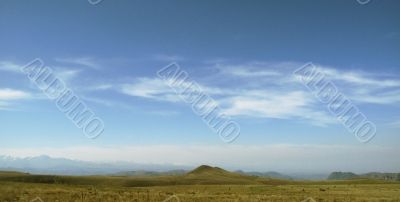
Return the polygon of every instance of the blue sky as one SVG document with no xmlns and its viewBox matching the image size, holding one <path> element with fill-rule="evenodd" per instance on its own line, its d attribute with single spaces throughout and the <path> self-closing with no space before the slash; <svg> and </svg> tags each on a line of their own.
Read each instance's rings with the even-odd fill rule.
<svg viewBox="0 0 400 202">
<path fill-rule="evenodd" d="M 191 106 L 183 102 L 157 76 L 155 72 L 174 61 L 189 73 L 191 78 L 202 86 L 205 92 L 217 101 L 226 114 L 240 124 L 241 136 L 230 145 L 241 147 L 241 153 L 249 148 L 268 145 L 263 152 L 273 152 L 276 145 L 295 147 L 307 145 L 321 152 L 331 151 L 333 145 L 360 148 L 359 153 L 369 148 L 368 152 L 379 150 L 376 159 L 387 157 L 386 149 L 395 148 L 400 140 L 399 134 L 400 122 L 400 13 L 400 1 L 372 1 L 364 6 L 355 1 L 256 1 L 249 3 L 242 1 L 119 1 L 104 0 L 95 6 L 84 0 L 62 1 L 24 1 L 4 0 L 0 2 L 0 147 L 8 149 L 1 152 L 10 155 L 34 155 L 35 151 L 52 153 L 40 148 L 67 148 L 58 155 L 79 158 L 79 154 L 69 156 L 68 151 L 75 147 L 106 148 L 164 145 L 188 151 L 190 146 L 216 146 L 227 149 L 218 153 L 230 152 L 229 147 L 191 110 Z M 337 86 L 377 127 L 376 137 L 367 144 L 362 144 L 338 122 L 314 96 L 300 83 L 294 79 L 292 72 L 310 61 L 318 66 Z M 95 140 L 89 139 L 57 109 L 53 101 L 46 98 L 18 68 L 39 57 L 105 122 L 105 132 Z M 389 170 L 399 166 L 399 161 L 394 160 L 382 169 Z M 197 162 L 181 160 L 182 164 L 193 164 Z M 244 166 L 262 169 L 249 163 Z M 154 152 L 164 153 L 158 147 Z M 331 154 L 337 157 L 343 154 Z M 165 158 L 159 153 L 158 158 Z"/>
</svg>

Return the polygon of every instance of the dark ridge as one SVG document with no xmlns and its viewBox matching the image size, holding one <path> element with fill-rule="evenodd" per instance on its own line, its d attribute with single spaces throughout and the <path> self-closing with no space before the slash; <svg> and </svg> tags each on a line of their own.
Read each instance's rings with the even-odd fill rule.
<svg viewBox="0 0 400 202">
<path fill-rule="evenodd" d="M 206 165 L 202 165 L 189 172 L 187 173 L 190 174 L 230 174 L 230 172 L 218 167 L 213 167 Z"/>
</svg>

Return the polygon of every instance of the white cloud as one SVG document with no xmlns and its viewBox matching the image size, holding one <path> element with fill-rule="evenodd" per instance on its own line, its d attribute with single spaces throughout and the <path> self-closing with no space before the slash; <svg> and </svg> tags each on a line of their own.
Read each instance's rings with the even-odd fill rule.
<svg viewBox="0 0 400 202">
<path fill-rule="evenodd" d="M 149 78 L 139 78 L 134 81 L 134 82 L 130 84 L 126 84 L 122 85 L 120 91 L 125 94 L 132 96 L 140 97 L 149 98 L 157 100 L 174 102 L 178 102 L 181 100 L 180 99 L 173 89 L 168 86 L 163 80 L 157 78 L 153 79 Z"/>
<path fill-rule="evenodd" d="M 231 116 L 237 116 L 251 118 L 269 118 L 290 119 L 297 118 L 310 121 L 314 125 L 323 126 L 327 124 L 338 123 L 334 118 L 329 116 L 326 112 L 315 110 L 314 105 L 315 100 L 309 92 L 285 89 L 285 91 L 280 92 L 263 89 L 250 90 L 242 89 L 220 88 L 203 85 L 198 85 L 204 93 L 211 96 L 220 106 L 224 114 Z M 172 88 L 168 86 L 166 82 L 173 82 L 155 78 L 138 78 L 133 83 L 122 85 L 120 91 L 125 94 L 132 96 L 177 103 L 182 101 L 178 94 Z M 181 86 L 189 86 L 191 82 L 185 81 Z"/>
<path fill-rule="evenodd" d="M 12 100 L 25 99 L 30 97 L 31 95 L 28 93 L 23 91 L 17 90 L 6 88 L 2 89 L 0 89 L 0 100 L 7 101 Z"/>
<path fill-rule="evenodd" d="M 71 80 L 72 79 L 76 77 L 81 71 L 81 70 L 68 67 L 62 67 L 55 65 L 51 65 L 53 66 L 49 66 L 50 68 L 56 76 L 65 81 Z M 13 72 L 15 73 L 24 74 L 24 72 L 20 69 L 24 66 L 23 65 L 19 65 L 13 62 L 9 61 L 0 61 L 0 70 L 3 71 Z"/>
<path fill-rule="evenodd" d="M 352 95 L 351 98 L 354 100 L 361 102 L 376 104 L 392 104 L 399 103 L 400 101 L 400 93 L 397 89 L 396 91 L 392 91 L 383 93 L 378 92 L 374 93 L 370 92 L 357 94 Z"/>
<path fill-rule="evenodd" d="M 186 58 L 181 57 L 183 56 L 173 55 L 162 54 L 158 54 L 154 56 L 155 61 L 156 60 L 168 62 L 177 62 L 182 61 Z"/>
<path fill-rule="evenodd" d="M 339 87 L 339 90 L 343 91 L 346 96 L 352 100 L 360 103 L 379 104 L 395 104 L 400 102 L 400 79 L 393 79 L 393 76 L 382 75 L 376 74 L 374 75 L 362 72 L 350 71 L 341 71 L 331 68 L 323 67 L 318 65 L 318 69 L 322 72 L 324 72 L 328 79 L 333 81 L 333 83 Z"/>
<path fill-rule="evenodd" d="M 218 71 L 210 76 L 211 80 L 206 78 L 199 78 L 198 82 L 202 90 L 216 100 L 229 115 L 246 117 L 261 118 L 296 119 L 308 120 L 314 124 L 322 125 L 336 123 L 335 119 L 321 109 L 320 104 L 314 96 L 296 80 L 292 73 L 293 70 L 303 65 L 302 63 L 288 62 L 273 63 L 269 62 L 250 62 L 233 64 L 226 61 L 219 60 L 206 64 Z M 316 65 L 323 73 L 339 87 L 339 90 L 352 100 L 359 103 L 380 104 L 396 104 L 400 102 L 400 81 L 384 75 L 371 74 L 359 71 L 347 71 L 320 65 Z M 177 103 L 181 101 L 180 97 L 162 80 L 155 77 L 136 78 L 132 83 L 118 84 L 102 84 L 89 87 L 76 86 L 77 89 L 96 90 L 106 90 L 111 89 L 116 90 L 127 95 Z M 69 81 L 78 77 L 82 70 L 64 67 L 54 66 L 54 73 L 69 85 L 75 84 Z M 96 68 L 100 67 L 95 59 L 88 57 L 78 57 L 76 58 L 56 58 L 57 62 Z M 0 61 L 0 70 L 15 72 L 20 72 L 20 66 L 15 63 L 7 61 Z M 178 61 L 184 59 L 179 56 L 159 54 L 153 57 L 160 60 Z"/>
<path fill-rule="evenodd" d="M 57 67 L 57 66 L 53 68 L 54 70 L 54 74 L 60 79 L 65 82 L 68 82 L 77 77 L 81 72 L 81 70 L 68 68 L 66 67 Z"/>
<path fill-rule="evenodd" d="M 233 97 L 229 97 L 223 102 L 230 107 L 224 111 L 229 115 L 234 116 L 238 115 L 257 116 L 272 118 L 285 118 L 292 115 L 294 111 L 296 111 L 308 105 L 310 101 L 305 92 L 298 91 L 296 92 L 286 92 L 282 93 L 272 92 L 258 92 L 252 92 L 244 93 L 240 95 Z"/>
<path fill-rule="evenodd" d="M 22 66 L 19 65 L 13 62 L 9 61 L 0 61 L 0 69 L 1 71 L 5 71 L 17 73 L 22 73 L 21 68 Z"/>
<path fill-rule="evenodd" d="M 366 85 L 374 87 L 384 88 L 389 87 L 400 87 L 400 80 L 389 79 L 381 78 L 372 78 L 372 76 L 362 72 L 348 71 L 341 71 L 331 68 L 320 66 L 318 66 L 318 67 L 320 71 L 325 73 L 329 78 L 329 79 L 347 82 L 347 83 L 352 84 L 364 86 Z M 377 75 L 374 76 L 377 77 Z"/>
<path fill-rule="evenodd" d="M 15 101 L 19 100 L 28 99 L 32 97 L 33 96 L 29 93 L 24 91 L 7 88 L 0 88 L 0 110 L 8 110 L 13 109 L 13 105 Z"/>
<path fill-rule="evenodd" d="M 260 77 L 277 76 L 281 75 L 281 73 L 277 71 L 273 70 L 260 70 L 261 67 L 258 66 L 256 67 L 252 65 L 217 65 L 217 66 L 221 71 L 221 72 L 225 74 L 229 74 L 234 76 L 247 77 Z"/>
<path fill-rule="evenodd" d="M 118 101 L 107 99 L 100 98 L 96 97 L 88 96 L 82 96 L 80 97 L 86 101 L 94 103 L 103 105 L 107 107 L 117 107 L 126 109 L 131 110 L 135 109 L 135 107 L 131 105 Z"/>
<path fill-rule="evenodd" d="M 108 90 L 113 88 L 113 85 L 111 84 L 100 84 L 96 85 L 89 87 L 90 90 Z"/>
<path fill-rule="evenodd" d="M 254 92 L 250 91 L 248 92 L 244 92 L 239 96 L 227 98 L 220 103 L 225 107 L 224 113 L 231 116 L 241 116 L 265 118 L 290 119 L 298 119 L 308 121 L 314 125 L 323 126 L 330 124 L 336 124 L 339 122 L 327 112 L 314 109 L 315 101 L 309 94 L 308 92 L 300 91 L 279 92 L 269 91 L 256 91 Z"/>
<path fill-rule="evenodd" d="M 55 60 L 58 62 L 62 63 L 66 63 L 76 65 L 83 66 L 95 69 L 98 69 L 100 66 L 97 61 L 93 58 L 89 57 L 77 57 L 73 58 L 56 58 Z"/>
<path fill-rule="evenodd" d="M 369 145 L 352 146 L 350 145 L 297 145 L 277 144 L 275 145 L 226 145 L 222 146 L 216 145 L 147 145 L 95 147 L 93 146 L 69 147 L 62 148 L 58 147 L 24 148 L 0 148 L 0 154 L 18 157 L 23 157 L 36 156 L 44 154 L 54 157 L 62 157 L 87 161 L 107 162 L 126 161 L 148 164 L 170 164 L 190 166 L 197 166 L 203 164 L 219 166 L 233 170 L 237 169 L 267 171 L 273 170 L 283 172 L 321 172 L 342 171 L 365 172 L 378 171 L 397 172 L 400 165 L 400 160 L 397 155 L 400 151 L 400 148 Z"/>
</svg>

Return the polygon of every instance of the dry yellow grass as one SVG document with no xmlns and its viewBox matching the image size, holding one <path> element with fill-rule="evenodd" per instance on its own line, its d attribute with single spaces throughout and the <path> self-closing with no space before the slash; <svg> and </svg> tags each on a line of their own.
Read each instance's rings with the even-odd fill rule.
<svg viewBox="0 0 400 202">
<path fill-rule="evenodd" d="M 171 196 L 176 195 L 182 201 L 190 201 L 203 202 L 213 201 L 224 202 L 241 201 L 245 202 L 268 201 L 278 201 L 287 202 L 294 201 L 299 202 L 311 197 L 318 201 L 330 201 L 334 202 L 347 201 L 369 201 L 374 202 L 393 201 L 400 201 L 400 184 L 360 184 L 318 185 L 309 184 L 301 185 L 189 185 L 167 186 L 143 187 L 120 187 L 110 186 L 70 185 L 31 183 L 2 182 L 0 185 L 0 201 L 4 202 L 19 201 L 30 201 L 39 196 L 44 202 L 51 201 L 67 202 L 76 201 L 99 202 L 97 201 L 109 202 L 116 201 L 131 202 L 135 201 L 154 202 L 161 202 L 167 199 Z M 177 201 L 174 197 L 168 201 Z"/>
<path fill-rule="evenodd" d="M 400 183 L 363 179 L 343 181 L 301 181 L 279 180 L 240 175 L 228 172 L 221 169 L 198 169 L 183 176 L 124 177 L 90 176 L 81 177 L 75 176 L 61 176 L 33 175 L 11 172 L 0 172 L 0 202 L 8 202 L 21 201 L 28 202 L 40 197 L 35 202 L 51 202 L 55 201 L 62 202 L 96 202 L 100 201 L 107 202 L 162 202 L 166 200 L 170 201 L 207 202 L 211 201 L 222 202 L 254 202 L 258 201 L 285 202 L 301 202 L 308 198 L 312 201 L 351 202 L 369 201 L 374 202 L 400 202 Z"/>
</svg>

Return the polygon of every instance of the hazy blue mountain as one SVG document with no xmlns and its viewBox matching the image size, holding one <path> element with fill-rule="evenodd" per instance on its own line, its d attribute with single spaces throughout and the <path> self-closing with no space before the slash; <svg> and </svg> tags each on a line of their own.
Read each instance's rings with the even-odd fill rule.
<svg viewBox="0 0 400 202">
<path fill-rule="evenodd" d="M 149 176 L 172 175 L 183 175 L 193 168 L 189 166 L 179 166 L 164 164 L 157 165 L 155 164 L 141 164 L 129 162 L 98 163 L 62 158 L 53 158 L 45 155 L 41 156 L 21 158 L 17 158 L 6 156 L 0 156 L 0 171 L 13 171 L 26 172 L 34 174 L 74 175 L 107 175 L 130 176 Z M 250 172 L 236 171 L 236 173 L 261 177 L 280 179 L 312 179 L 317 180 L 322 179 L 337 180 L 341 180 L 357 178 L 363 178 L 384 180 L 393 181 L 400 181 L 400 173 L 385 173 L 373 172 L 359 175 L 349 172 L 334 172 L 329 175 L 321 174 L 284 174 L 277 172 Z"/>
<path fill-rule="evenodd" d="M 371 172 L 373 173 L 368 173 L 360 175 L 360 177 L 364 178 L 375 179 L 381 179 L 389 181 L 400 181 L 400 173 L 385 173 Z"/>
<path fill-rule="evenodd" d="M 278 179 L 287 179 L 292 180 L 293 178 L 293 177 L 273 171 L 265 172 L 245 172 L 240 170 L 235 172 L 241 174 L 246 175 L 262 177 Z"/>
<path fill-rule="evenodd" d="M 330 180 L 342 180 L 358 178 L 358 175 L 354 174 L 356 173 L 348 172 L 332 172 L 328 177 L 327 179 Z"/>
<path fill-rule="evenodd" d="M 110 174 L 113 176 L 164 176 L 168 175 L 169 176 L 174 176 L 183 175 L 187 173 L 189 171 L 183 170 L 179 170 L 161 171 L 150 171 L 142 170 L 138 170 L 136 171 L 132 171 L 118 172 L 114 174 Z"/>
<path fill-rule="evenodd" d="M 339 180 L 358 179 L 374 179 L 378 180 L 395 181 L 400 181 L 400 173 L 385 173 L 373 172 L 362 174 L 356 174 L 349 172 L 334 172 L 329 175 L 328 180 Z"/>
<path fill-rule="evenodd" d="M 84 161 L 74 160 L 63 158 L 53 158 L 45 155 L 41 156 L 22 158 L 17 158 L 6 156 L 0 156 L 0 170 L 27 172 L 34 174 L 43 174 L 66 175 L 102 175 L 125 176 L 148 176 L 171 175 L 183 175 L 194 168 L 188 166 L 160 165 L 154 165 L 156 164 L 149 165 L 125 162 L 103 163 L 96 163 Z M 276 172 L 250 172 L 236 171 L 239 173 L 255 176 L 282 179 L 296 179 L 296 176 L 294 177 Z"/>
<path fill-rule="evenodd" d="M 314 173 L 306 172 L 308 173 L 303 172 L 301 173 L 289 173 L 288 175 L 292 176 L 294 180 L 326 180 L 329 175 L 329 173 L 317 173 L 319 172 Z"/>
<path fill-rule="evenodd" d="M 52 158 L 48 156 L 42 156 L 22 158 L 17 158 L 6 156 L 0 156 L 0 170 L 8 170 L 24 172 L 28 172 L 34 174 L 44 174 L 67 175 L 103 175 L 127 171 L 132 170 L 141 170 L 163 172 L 171 170 L 186 169 L 190 169 L 190 167 L 177 166 L 171 165 L 159 165 L 141 164 L 125 162 L 103 163 L 98 163 L 75 160 L 68 159 L 64 158 Z"/>
</svg>

